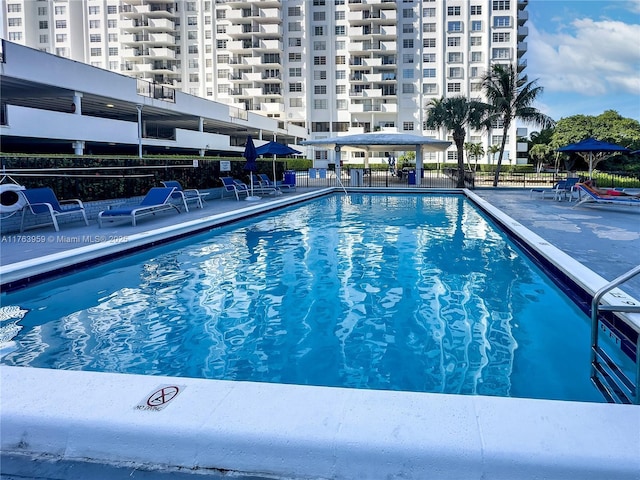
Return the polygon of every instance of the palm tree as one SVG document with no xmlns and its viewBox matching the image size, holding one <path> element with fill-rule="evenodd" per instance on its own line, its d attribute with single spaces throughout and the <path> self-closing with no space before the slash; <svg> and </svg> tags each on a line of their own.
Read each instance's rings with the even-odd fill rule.
<svg viewBox="0 0 640 480">
<path fill-rule="evenodd" d="M 481 143 L 465 143 L 464 149 L 467 153 L 467 160 L 471 157 L 473 157 L 475 162 L 474 165 L 474 173 L 477 169 L 478 158 L 484 156 L 485 152 L 483 147 Z M 468 161 L 469 165 L 470 165 L 469 161 Z"/>
<path fill-rule="evenodd" d="M 543 92 L 543 88 L 537 85 L 537 81 L 527 82 L 525 77 L 520 77 L 514 65 L 495 64 L 483 77 L 483 89 L 488 101 L 494 108 L 498 118 L 502 120 L 503 128 L 502 140 L 493 184 L 494 188 L 498 183 L 500 170 L 508 132 L 514 120 L 518 119 L 525 123 L 547 128 L 555 124 L 554 120 L 542 113 L 532 106 L 539 95 Z"/>
<path fill-rule="evenodd" d="M 436 130 L 442 128 L 452 132 L 453 139 L 457 149 L 457 188 L 464 188 L 464 144 L 467 127 L 471 127 L 477 129 L 487 126 L 487 116 L 490 106 L 481 102 L 469 100 L 462 96 L 456 96 L 447 98 L 443 97 L 440 99 L 432 99 L 427 112 L 426 125 L 427 129 Z"/>
<path fill-rule="evenodd" d="M 487 154 L 490 155 L 490 162 L 491 164 L 494 162 L 492 162 L 495 158 L 495 154 L 499 152 L 500 152 L 500 146 L 495 144 L 490 146 L 489 146 L 487 150 Z"/>
</svg>

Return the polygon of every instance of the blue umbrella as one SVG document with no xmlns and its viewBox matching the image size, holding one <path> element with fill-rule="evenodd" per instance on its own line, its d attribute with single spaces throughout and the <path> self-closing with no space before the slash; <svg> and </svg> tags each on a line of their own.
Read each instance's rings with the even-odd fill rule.
<svg viewBox="0 0 640 480">
<path fill-rule="evenodd" d="M 244 170 L 250 171 L 251 197 L 253 197 L 253 172 L 257 170 L 257 165 L 256 160 L 258 155 L 252 138 L 250 135 L 247 138 L 244 154 L 244 158 L 247 160 L 244 166 Z"/>
<path fill-rule="evenodd" d="M 275 160 L 277 155 L 286 155 L 301 154 L 301 152 L 292 148 L 287 145 L 282 144 L 274 141 L 271 141 L 257 148 L 256 151 L 258 155 L 273 155 L 273 180 L 275 185 L 277 185 L 276 174 L 276 167 Z"/>
<path fill-rule="evenodd" d="M 604 154 L 623 153 L 630 153 L 629 149 L 616 144 L 597 140 L 593 138 L 589 138 L 579 142 L 562 147 L 557 149 L 558 152 L 571 153 L 579 153 L 584 159 L 588 161 L 589 167 L 589 178 L 591 178 L 593 168 L 598 162 L 604 158 Z M 596 158 L 594 164 L 594 154 L 603 154 Z"/>
</svg>

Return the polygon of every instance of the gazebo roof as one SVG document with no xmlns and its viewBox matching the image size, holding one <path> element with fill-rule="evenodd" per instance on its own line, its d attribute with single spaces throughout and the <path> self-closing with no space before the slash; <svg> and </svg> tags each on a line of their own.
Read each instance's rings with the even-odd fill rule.
<svg viewBox="0 0 640 480">
<path fill-rule="evenodd" d="M 410 134 L 401 133 L 377 132 L 338 136 L 322 139 L 300 141 L 301 146 L 302 145 L 348 148 L 370 151 L 397 151 L 414 150 L 419 146 L 426 151 L 445 151 L 451 144 L 451 142 L 439 140 L 433 138 Z"/>
</svg>

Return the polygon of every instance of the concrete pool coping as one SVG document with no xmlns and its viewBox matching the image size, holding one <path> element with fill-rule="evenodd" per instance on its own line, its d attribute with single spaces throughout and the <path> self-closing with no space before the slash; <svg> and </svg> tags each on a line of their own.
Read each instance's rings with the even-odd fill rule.
<svg viewBox="0 0 640 480">
<path fill-rule="evenodd" d="M 2 452 L 116 464 L 124 464 L 216 474 L 227 471 L 279 478 L 605 478 L 640 478 L 640 409 L 636 406 L 491 397 L 377 391 L 319 387 L 19 368 L 0 367 L 2 384 Z M 468 190 L 465 194 L 514 232 L 523 235 L 545 257 L 564 268 L 572 278 L 594 292 L 606 281 Z M 166 385 L 181 387 L 181 392 L 160 411 L 138 407 L 154 393 Z M 168 228 L 180 235 L 188 227 L 177 225 L 148 232 L 133 241 L 155 241 L 168 235 Z M 218 222 L 277 206 L 272 203 L 241 208 L 228 217 L 215 215 Z M 79 256 L 62 252 L 41 263 L 55 269 Z M 340 190 L 328 189 L 280 200 L 278 206 Z M 21 264 L 31 274 L 41 274 L 38 258 Z M 88 245 L 82 255 L 97 255 L 98 246 Z M 106 249 L 125 249 L 123 245 L 101 245 Z M 14 276 L 20 269 L 10 265 Z M 640 324 L 632 315 L 636 327 Z"/>
</svg>

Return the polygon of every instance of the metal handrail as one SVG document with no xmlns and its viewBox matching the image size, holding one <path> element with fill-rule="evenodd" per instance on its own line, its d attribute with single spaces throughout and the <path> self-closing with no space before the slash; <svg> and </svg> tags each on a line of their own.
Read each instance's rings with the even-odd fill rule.
<svg viewBox="0 0 640 480">
<path fill-rule="evenodd" d="M 604 295 L 628 280 L 640 274 L 640 264 L 632 269 L 610 282 L 601 288 L 594 294 L 591 305 L 591 378 L 596 384 L 599 383 L 598 372 L 602 373 L 601 366 L 598 362 L 598 357 L 601 353 L 598 346 L 599 330 L 599 312 L 603 311 L 633 313 L 640 313 L 640 304 L 632 301 L 625 301 L 625 305 L 610 305 L 600 306 L 600 301 Z M 636 354 L 635 391 L 633 394 L 633 403 L 640 404 L 640 338 L 636 340 Z M 623 384 L 626 379 L 621 371 L 612 370 L 612 372 Z"/>
</svg>

